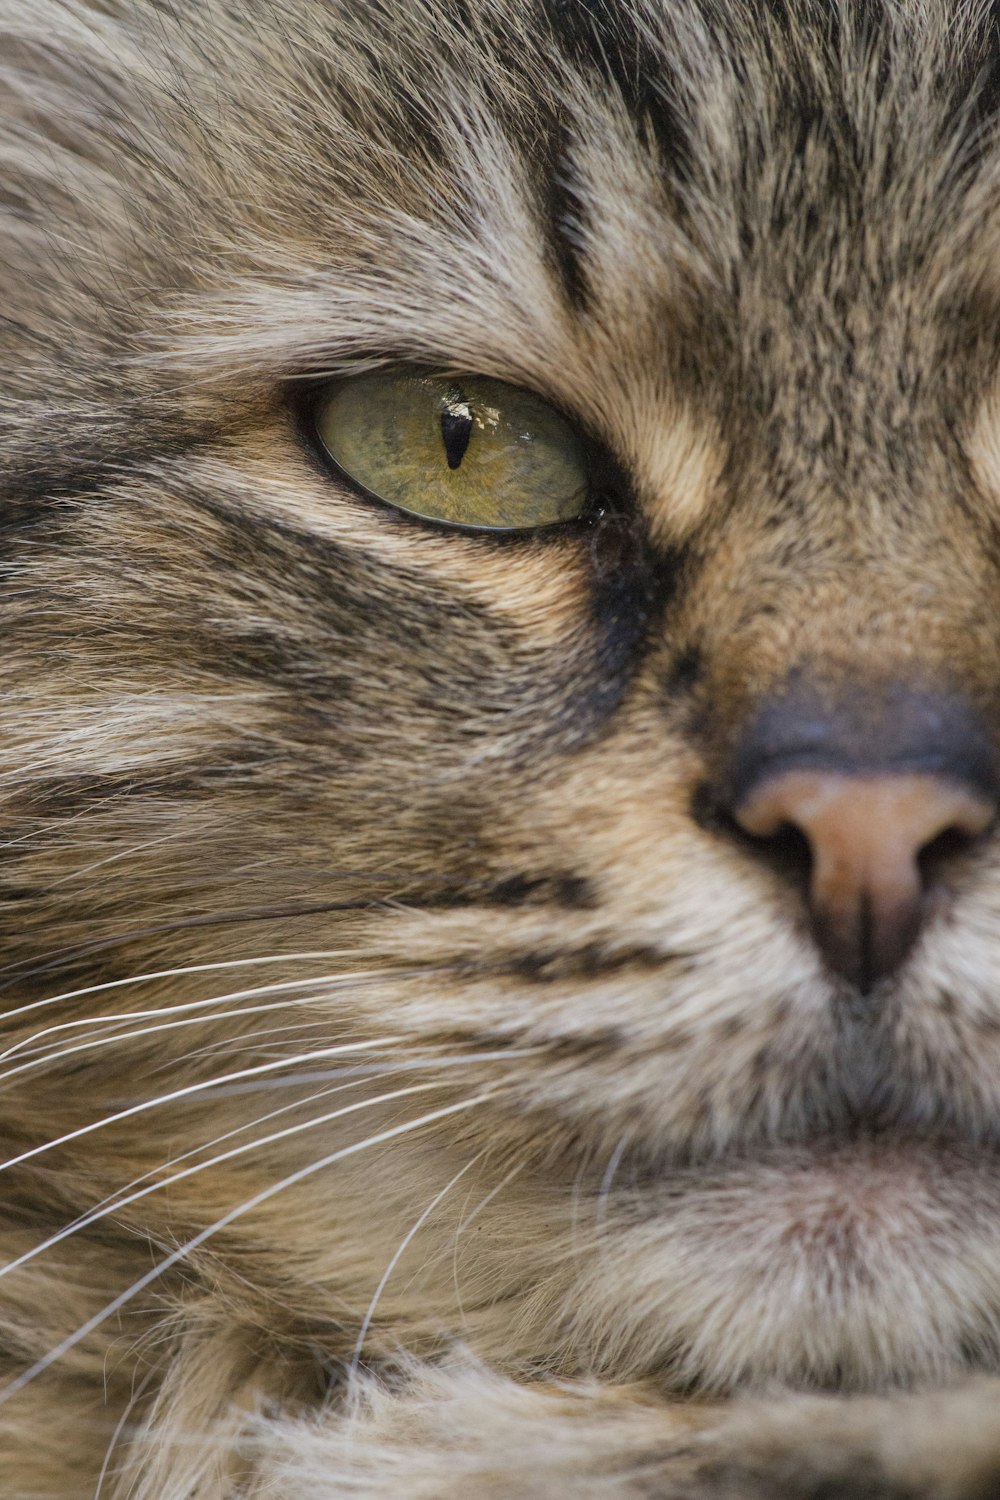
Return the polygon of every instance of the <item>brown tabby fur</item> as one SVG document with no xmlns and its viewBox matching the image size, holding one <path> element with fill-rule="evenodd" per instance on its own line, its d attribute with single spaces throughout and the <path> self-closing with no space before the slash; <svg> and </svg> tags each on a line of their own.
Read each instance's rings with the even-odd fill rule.
<svg viewBox="0 0 1000 1500">
<path fill-rule="evenodd" d="M 0 0 L 2 344 L 2 1120 L 0 1493 L 10 1500 L 329 1500 L 333 1497 L 984 1497 L 1000 1490 L 1000 847 L 987 839 L 955 876 L 955 894 L 897 978 L 864 1004 L 822 967 L 794 887 L 697 812 L 697 787 L 721 774 L 756 706 L 792 679 L 875 703 L 899 679 L 960 692 L 1000 732 L 1000 163 L 998 18 L 976 0 L 281 0 Z M 307 431 L 310 381 L 399 362 L 489 374 L 541 392 L 608 450 L 606 515 L 593 526 L 503 542 L 422 526 L 358 497 L 321 465 Z"/>
</svg>

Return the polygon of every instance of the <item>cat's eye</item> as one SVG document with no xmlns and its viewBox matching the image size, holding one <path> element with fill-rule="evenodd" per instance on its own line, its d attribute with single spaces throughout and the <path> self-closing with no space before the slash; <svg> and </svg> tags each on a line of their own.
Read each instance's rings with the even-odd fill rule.
<svg viewBox="0 0 1000 1500">
<path fill-rule="evenodd" d="M 589 488 L 586 446 L 571 424 L 537 395 L 482 375 L 459 378 L 392 371 L 347 379 L 323 389 L 314 408 L 315 429 L 325 451 L 342 472 L 370 495 L 424 519 L 465 528 L 512 531 L 542 528 L 578 518 L 588 508 Z"/>
</svg>

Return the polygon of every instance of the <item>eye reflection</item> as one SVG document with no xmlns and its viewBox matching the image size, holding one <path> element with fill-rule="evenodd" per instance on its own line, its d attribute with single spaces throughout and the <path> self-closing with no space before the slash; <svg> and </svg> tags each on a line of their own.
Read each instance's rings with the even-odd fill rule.
<svg viewBox="0 0 1000 1500">
<path fill-rule="evenodd" d="M 448 393 L 447 403 L 440 417 L 441 431 L 449 469 L 454 470 L 459 468 L 467 450 L 473 429 L 473 415 L 471 406 L 458 390 Z"/>
</svg>

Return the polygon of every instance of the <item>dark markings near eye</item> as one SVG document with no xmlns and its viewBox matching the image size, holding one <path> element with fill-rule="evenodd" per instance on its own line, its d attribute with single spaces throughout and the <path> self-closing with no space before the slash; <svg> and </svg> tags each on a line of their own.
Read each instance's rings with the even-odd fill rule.
<svg viewBox="0 0 1000 1500">
<path fill-rule="evenodd" d="M 454 471 L 459 467 L 467 450 L 471 436 L 473 424 L 471 407 L 460 395 L 454 399 L 452 407 L 442 412 L 440 420 L 442 437 L 449 468 Z"/>
</svg>

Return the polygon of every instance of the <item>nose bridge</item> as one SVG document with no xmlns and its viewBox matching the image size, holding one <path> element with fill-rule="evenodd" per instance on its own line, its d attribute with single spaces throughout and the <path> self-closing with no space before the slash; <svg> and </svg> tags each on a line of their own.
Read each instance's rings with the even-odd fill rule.
<svg viewBox="0 0 1000 1500">
<path fill-rule="evenodd" d="M 996 630 L 997 566 L 989 516 L 979 505 L 932 394 L 906 410 L 902 426 L 894 422 L 889 380 L 877 391 L 861 374 L 846 383 L 854 399 L 845 406 L 832 387 L 819 392 L 802 380 L 763 414 L 760 434 L 744 424 L 730 468 L 725 525 L 705 528 L 703 549 L 687 572 L 688 589 L 679 632 L 689 661 L 694 647 L 701 665 L 690 719 L 706 771 L 691 808 L 706 828 L 731 838 L 793 884 L 798 904 L 829 967 L 862 991 L 901 965 L 928 917 L 954 891 L 953 871 L 974 861 L 983 838 L 992 837 L 1000 801 L 1000 632 Z"/>
<path fill-rule="evenodd" d="M 849 506 L 827 490 L 809 502 L 781 495 L 732 505 L 726 527 L 718 527 L 690 572 L 688 586 L 676 618 L 685 647 L 697 647 L 704 666 L 703 725 L 712 744 L 729 743 L 762 713 L 761 735 L 779 734 L 784 705 L 792 707 L 805 753 L 810 699 L 829 737 L 831 716 L 840 727 L 839 753 L 877 729 L 885 757 L 905 761 L 908 741 L 946 733 L 929 724 L 942 694 L 974 706 L 989 723 L 1000 700 L 1000 632 L 996 628 L 996 601 L 1000 594 L 1000 572 L 973 508 L 960 506 L 953 494 L 892 496 L 874 489 Z M 954 737 L 970 726 L 962 709 L 949 733 Z"/>
</svg>

